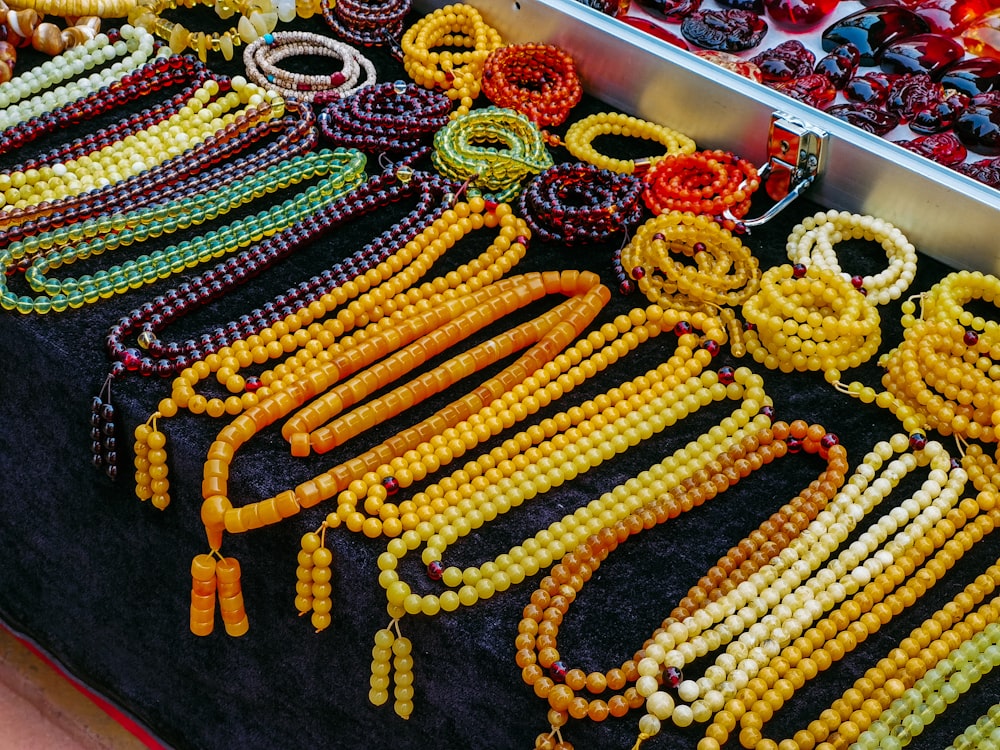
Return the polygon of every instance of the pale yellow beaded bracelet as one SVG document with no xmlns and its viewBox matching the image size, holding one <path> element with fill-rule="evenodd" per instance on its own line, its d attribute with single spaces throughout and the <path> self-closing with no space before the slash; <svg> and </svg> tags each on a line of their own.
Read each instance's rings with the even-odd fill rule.
<svg viewBox="0 0 1000 750">
<path fill-rule="evenodd" d="M 639 167 L 648 167 L 668 155 L 693 153 L 697 147 L 691 138 L 666 126 L 623 114 L 606 112 L 591 115 L 571 125 L 563 138 L 563 144 L 574 157 L 597 167 L 618 173 L 631 174 Z M 599 153 L 593 146 L 593 141 L 603 135 L 609 135 L 639 138 L 659 143 L 666 148 L 666 153 L 639 160 L 613 158 Z"/>
</svg>

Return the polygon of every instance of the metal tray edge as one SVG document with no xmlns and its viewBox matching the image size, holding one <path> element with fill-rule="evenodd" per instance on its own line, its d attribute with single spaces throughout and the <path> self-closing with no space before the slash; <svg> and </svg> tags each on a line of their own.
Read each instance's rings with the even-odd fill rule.
<svg viewBox="0 0 1000 750">
<path fill-rule="evenodd" d="M 1000 192 L 761 85 L 756 84 L 677 47 L 654 38 L 573 0 L 476 0 L 471 3 L 508 43 L 538 42 L 557 45 L 573 56 L 586 91 L 615 109 L 678 129 L 696 140 L 701 148 L 726 148 L 762 165 L 771 115 L 780 110 L 831 134 L 825 171 L 805 193 L 811 200 L 829 208 L 876 215 L 898 226 L 921 252 L 954 267 L 1000 274 L 1000 254 L 997 240 L 1000 229 Z M 449 4 L 438 0 L 414 0 L 414 7 L 427 13 Z"/>
</svg>

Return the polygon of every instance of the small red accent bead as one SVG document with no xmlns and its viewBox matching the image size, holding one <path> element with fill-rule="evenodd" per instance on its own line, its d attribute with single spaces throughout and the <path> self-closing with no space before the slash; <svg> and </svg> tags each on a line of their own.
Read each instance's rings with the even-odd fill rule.
<svg viewBox="0 0 1000 750">
<path fill-rule="evenodd" d="M 678 667 L 672 666 L 668 666 L 663 671 L 663 676 L 664 684 L 671 688 L 677 688 L 683 680 L 683 673 Z"/>
<path fill-rule="evenodd" d="M 807 271 L 807 267 L 803 264 L 793 264 L 793 276 L 796 278 L 802 278 L 806 275 Z"/>
<path fill-rule="evenodd" d="M 968 346 L 974 346 L 978 343 L 979 339 L 979 335 L 975 331 L 971 330 L 967 330 L 964 335 L 963 338 L 964 343 Z"/>
<path fill-rule="evenodd" d="M 388 476 L 382 479 L 382 486 L 386 489 L 387 495 L 391 496 L 396 494 L 399 491 L 400 487 L 399 481 L 393 476 Z"/>
<path fill-rule="evenodd" d="M 860 275 L 856 275 L 851 277 L 851 284 L 857 289 L 862 289 L 864 282 L 863 277 L 859 276 Z"/>
<path fill-rule="evenodd" d="M 428 576 L 433 580 L 439 580 L 443 577 L 444 565 L 439 561 L 432 561 L 427 568 Z"/>
<path fill-rule="evenodd" d="M 719 381 L 726 385 L 733 383 L 735 380 L 735 373 L 733 368 L 729 366 L 723 366 L 718 371 Z"/>
</svg>

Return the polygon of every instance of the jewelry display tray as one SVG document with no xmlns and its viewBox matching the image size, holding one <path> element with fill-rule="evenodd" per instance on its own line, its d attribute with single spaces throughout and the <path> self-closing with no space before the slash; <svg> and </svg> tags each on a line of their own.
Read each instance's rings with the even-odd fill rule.
<svg viewBox="0 0 1000 750">
<path fill-rule="evenodd" d="M 475 6 L 508 43 L 548 43 L 562 48 L 573 57 L 585 89 L 596 98 L 631 115 L 672 127 L 694 138 L 700 147 L 728 149 L 759 165 L 766 161 L 767 133 L 773 113 L 785 113 L 829 134 L 824 168 L 806 192 L 813 201 L 830 208 L 875 215 L 907 229 L 907 235 L 921 252 L 954 267 L 993 273 L 1000 271 L 1000 254 L 996 250 L 996 236 L 1000 223 L 1000 191 L 844 122 L 572 0 L 479 0 Z M 437 0 L 416 0 L 415 6 L 427 12 L 447 4 Z"/>
</svg>

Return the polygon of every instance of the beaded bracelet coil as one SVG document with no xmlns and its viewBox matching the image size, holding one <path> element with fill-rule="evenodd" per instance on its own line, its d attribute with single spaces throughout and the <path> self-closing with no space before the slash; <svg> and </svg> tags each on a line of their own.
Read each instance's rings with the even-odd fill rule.
<svg viewBox="0 0 1000 750">
<path fill-rule="evenodd" d="M 532 175 L 538 174 L 553 165 L 552 155 L 546 150 L 544 139 L 539 128 L 523 115 L 513 110 L 496 107 L 484 107 L 454 118 L 434 135 L 434 149 L 431 155 L 433 165 L 440 174 L 467 183 L 471 194 L 482 193 L 492 201 L 503 202 L 511 200 L 521 191 L 522 182 Z"/>
<path fill-rule="evenodd" d="M 406 30 L 400 41 L 400 45 L 404 69 L 415 83 L 425 88 L 442 90 L 457 106 L 452 113 L 454 117 L 468 113 L 480 92 L 482 75 L 487 57 L 503 43 L 499 32 L 485 22 L 478 10 L 464 3 L 454 3 L 437 9 L 421 18 Z"/>
<path fill-rule="evenodd" d="M 594 114 L 573 123 L 567 130 L 563 138 L 563 145 L 576 159 L 610 171 L 628 174 L 639 173 L 669 154 L 691 154 L 697 149 L 696 144 L 691 138 L 668 127 L 623 114 L 611 112 Z M 665 147 L 665 153 L 655 155 L 639 160 L 614 158 L 601 154 L 592 143 L 601 136 L 610 136 L 648 140 Z"/>
<path fill-rule="evenodd" d="M 486 59 L 482 79 L 482 91 L 493 104 L 499 107 L 513 109 L 523 114 L 539 128 L 562 124 L 582 97 L 583 89 L 572 57 L 558 46 L 541 44 L 519 44 L 502 46 L 492 51 Z"/>
<path fill-rule="evenodd" d="M 319 34 L 299 31 L 267 33 L 250 43 L 244 50 L 243 58 L 247 76 L 261 87 L 273 89 L 287 98 L 297 98 L 312 102 L 325 102 L 347 97 L 364 87 L 376 84 L 376 71 L 373 63 L 358 50 L 349 45 Z M 297 73 L 283 69 L 278 64 L 284 60 L 295 57 L 328 58 L 340 63 L 339 69 L 330 74 L 315 74 Z"/>
<path fill-rule="evenodd" d="M 396 45 L 403 32 L 404 24 L 412 6 L 411 0 L 321 0 L 321 9 L 324 20 L 337 36 L 355 45 L 365 46 Z"/>
<path fill-rule="evenodd" d="M 434 134 L 449 122 L 452 101 L 442 92 L 422 88 L 412 83 L 394 81 L 364 87 L 352 95 L 327 104 L 320 113 L 318 120 L 320 132 L 331 145 L 357 149 L 378 158 L 380 164 L 383 157 L 396 161 L 400 164 L 412 165 L 431 152 Z"/>
</svg>

